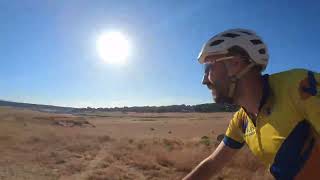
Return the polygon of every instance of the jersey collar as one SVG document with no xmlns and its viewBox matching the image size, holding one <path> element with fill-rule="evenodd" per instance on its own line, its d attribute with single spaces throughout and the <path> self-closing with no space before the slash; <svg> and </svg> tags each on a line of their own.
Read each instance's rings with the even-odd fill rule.
<svg viewBox="0 0 320 180">
<path fill-rule="evenodd" d="M 261 97 L 259 108 L 259 112 L 265 104 L 266 104 L 267 100 L 270 95 L 270 85 L 268 79 L 269 79 L 269 75 L 267 74 L 266 74 L 262 76 L 263 86 L 262 99 Z"/>
</svg>

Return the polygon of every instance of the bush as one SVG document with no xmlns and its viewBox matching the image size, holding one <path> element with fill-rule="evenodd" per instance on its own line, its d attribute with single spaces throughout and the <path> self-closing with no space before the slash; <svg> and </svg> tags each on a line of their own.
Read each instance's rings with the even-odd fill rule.
<svg viewBox="0 0 320 180">
<path fill-rule="evenodd" d="M 211 145 L 210 138 L 207 136 L 202 136 L 200 142 L 202 144 L 207 145 L 205 146 L 210 146 Z"/>
</svg>

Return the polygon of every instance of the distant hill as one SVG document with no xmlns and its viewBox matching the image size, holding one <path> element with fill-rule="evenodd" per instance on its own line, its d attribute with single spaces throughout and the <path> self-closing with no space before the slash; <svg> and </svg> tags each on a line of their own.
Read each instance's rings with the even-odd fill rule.
<svg viewBox="0 0 320 180">
<path fill-rule="evenodd" d="M 43 112 L 58 113 L 68 113 L 77 114 L 81 113 L 104 112 L 113 112 L 117 111 L 124 112 L 149 112 L 153 113 L 176 112 L 231 112 L 237 111 L 238 107 L 233 105 L 222 105 L 214 103 L 201 104 L 197 105 L 187 105 L 183 104 L 181 105 L 159 106 L 143 106 L 125 107 L 103 108 L 93 108 L 89 107 L 85 108 L 59 107 L 61 106 L 43 105 L 26 103 L 22 103 L 6 101 L 0 100 L 0 106 L 6 106 L 34 110 Z"/>
<path fill-rule="evenodd" d="M 68 107 L 64 107 L 48 105 L 41 105 L 37 104 L 23 103 L 15 102 L 0 100 L 0 106 L 5 106 L 9 107 L 22 108 L 27 109 L 44 112 L 59 113 L 70 113 L 76 108 Z"/>
<path fill-rule="evenodd" d="M 74 109 L 73 112 L 82 113 L 87 112 L 85 113 L 100 112 L 112 112 L 116 111 L 127 112 L 149 112 L 154 113 L 175 112 L 233 112 L 237 110 L 238 108 L 237 106 L 229 105 L 222 105 L 214 103 L 206 103 L 208 104 L 190 105 L 186 105 L 184 104 L 180 105 L 160 106 L 143 106 L 125 107 L 105 108 L 93 108 L 89 107 L 85 108 Z"/>
</svg>

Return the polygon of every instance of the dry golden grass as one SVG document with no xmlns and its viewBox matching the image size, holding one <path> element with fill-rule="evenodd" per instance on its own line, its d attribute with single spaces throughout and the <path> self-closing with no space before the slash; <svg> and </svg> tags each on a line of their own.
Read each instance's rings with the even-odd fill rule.
<svg viewBox="0 0 320 180">
<path fill-rule="evenodd" d="M 165 113 L 161 114 L 141 113 L 101 113 L 97 116 L 80 116 L 51 114 L 8 108 L 0 108 L 0 164 L 0 179 L 37 179 L 41 180 L 52 179 L 70 180 L 75 179 L 100 180 L 135 179 L 180 179 L 189 172 L 204 158 L 213 152 L 217 144 L 216 136 L 224 132 L 232 113 L 210 113 L 206 114 L 188 113 Z M 247 148 L 243 148 L 236 158 L 217 175 L 212 179 L 271 179 L 267 169 L 256 161 Z M 97 127 L 66 127 L 58 126 L 52 123 L 59 120 L 88 121 Z"/>
</svg>

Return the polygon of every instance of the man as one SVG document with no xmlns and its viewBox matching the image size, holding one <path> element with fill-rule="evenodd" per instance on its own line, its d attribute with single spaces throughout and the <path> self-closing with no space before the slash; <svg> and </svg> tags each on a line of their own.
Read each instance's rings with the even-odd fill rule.
<svg viewBox="0 0 320 180">
<path fill-rule="evenodd" d="M 231 29 L 214 36 L 203 46 L 198 59 L 201 64 L 205 64 L 205 71 L 203 82 L 212 92 L 216 103 L 225 103 L 236 104 L 241 107 L 234 115 L 230 122 L 223 140 L 213 153 L 199 164 L 195 169 L 186 176 L 183 180 L 201 180 L 208 179 L 221 170 L 224 166 L 242 146 L 246 143 L 250 150 L 264 163 L 269 166 L 271 174 L 277 179 L 320 179 L 320 145 L 319 141 L 320 125 L 320 95 L 319 91 L 320 81 L 320 74 L 302 69 L 296 69 L 271 75 L 261 75 L 262 71 L 266 68 L 269 57 L 267 48 L 263 41 L 255 32 L 244 29 Z"/>
</svg>

